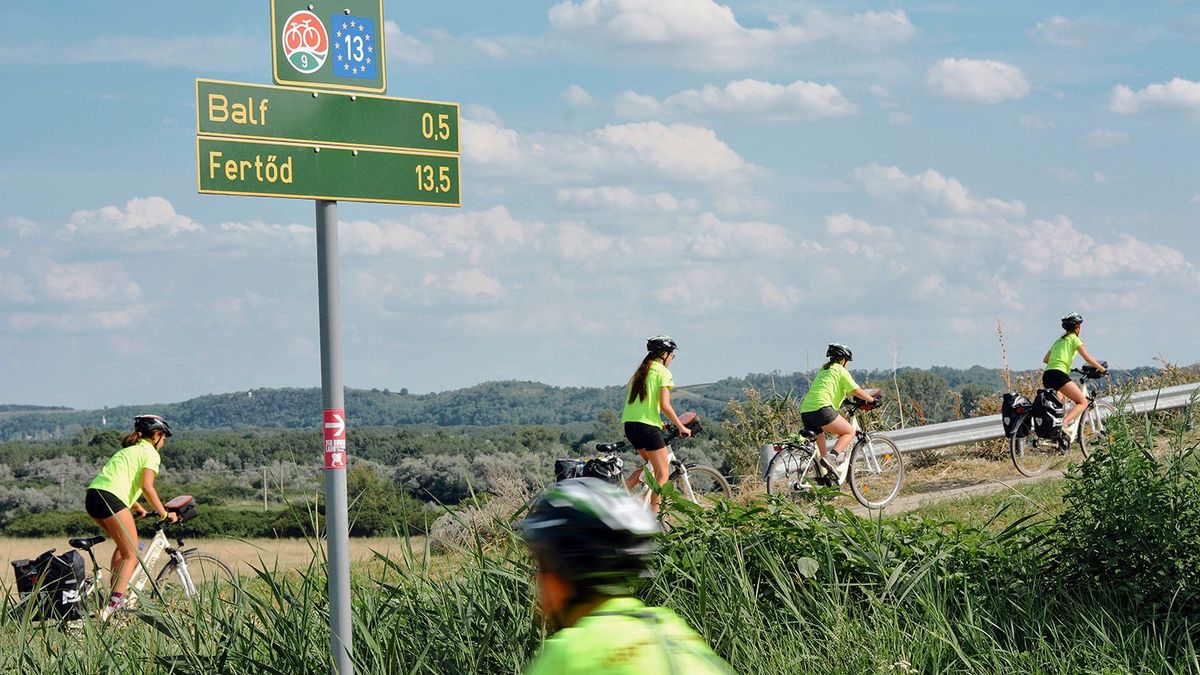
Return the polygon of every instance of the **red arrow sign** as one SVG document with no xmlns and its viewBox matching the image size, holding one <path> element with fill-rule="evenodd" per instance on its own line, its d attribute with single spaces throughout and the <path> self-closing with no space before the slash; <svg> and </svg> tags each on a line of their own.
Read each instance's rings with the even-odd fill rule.
<svg viewBox="0 0 1200 675">
<path fill-rule="evenodd" d="M 324 436 L 326 440 L 330 440 L 341 439 L 345 437 L 345 429 L 344 410 L 338 409 L 326 409 L 324 412 Z"/>
</svg>

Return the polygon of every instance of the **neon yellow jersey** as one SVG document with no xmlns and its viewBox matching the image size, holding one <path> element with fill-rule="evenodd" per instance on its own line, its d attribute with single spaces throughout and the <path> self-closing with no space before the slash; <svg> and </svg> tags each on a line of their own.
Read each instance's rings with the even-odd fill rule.
<svg viewBox="0 0 1200 675">
<path fill-rule="evenodd" d="M 819 371 L 802 401 L 800 409 L 801 413 L 817 411 L 825 407 L 839 408 L 847 396 L 859 387 L 847 369 L 840 364 L 835 363 L 827 368 Z"/>
<path fill-rule="evenodd" d="M 142 475 L 144 469 L 149 469 L 158 474 L 160 469 L 160 455 L 155 446 L 146 439 L 142 439 L 136 444 L 122 449 L 112 456 L 88 487 L 107 491 L 120 498 L 127 507 L 131 507 L 142 496 Z"/>
<path fill-rule="evenodd" d="M 526 675 L 643 675 L 658 673 L 675 673 L 691 675 L 733 674 L 733 670 L 681 619 L 669 609 L 646 607 L 639 599 L 619 596 L 602 604 L 571 627 L 561 630 L 545 642 L 543 650 L 526 669 Z"/>
<path fill-rule="evenodd" d="M 632 387 L 632 381 L 626 391 L 625 405 L 621 419 L 622 423 L 627 422 L 638 422 L 664 429 L 664 424 L 661 418 L 661 392 L 662 386 L 672 390 L 674 386 L 673 377 L 668 368 L 660 361 L 656 359 L 651 364 L 646 378 L 647 396 L 628 404 L 629 394 Z"/>
<path fill-rule="evenodd" d="M 1070 373 L 1074 359 L 1078 351 L 1083 345 L 1081 338 L 1076 333 L 1072 332 L 1065 335 L 1054 342 L 1049 351 L 1049 356 L 1047 361 L 1046 370 L 1056 370 L 1068 374 Z"/>
</svg>

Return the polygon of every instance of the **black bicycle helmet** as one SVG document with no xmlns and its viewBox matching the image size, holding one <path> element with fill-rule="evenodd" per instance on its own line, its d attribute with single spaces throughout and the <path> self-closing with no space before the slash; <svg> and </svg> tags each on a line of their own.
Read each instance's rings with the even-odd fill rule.
<svg viewBox="0 0 1200 675">
<path fill-rule="evenodd" d="M 1082 316 L 1079 313 L 1073 312 L 1061 318 L 1061 325 L 1063 330 L 1070 331 L 1082 324 L 1083 320 Z"/>
<path fill-rule="evenodd" d="M 533 505 L 528 516 L 516 525 L 516 529 L 543 566 L 583 589 L 608 595 L 623 595 L 631 593 L 640 580 L 649 576 L 649 562 L 655 548 L 654 537 L 661 530 L 653 514 L 625 490 L 596 478 L 566 479 L 545 490 Z"/>
<path fill-rule="evenodd" d="M 651 353 L 664 352 L 674 352 L 677 348 L 677 344 L 674 339 L 667 335 L 657 335 L 648 339 L 646 345 L 647 351 Z"/>
<path fill-rule="evenodd" d="M 827 348 L 826 357 L 832 360 L 839 360 L 843 358 L 849 361 L 853 360 L 852 352 L 848 346 L 838 343 L 830 343 Z"/>
<path fill-rule="evenodd" d="M 166 436 L 170 437 L 172 433 L 166 420 L 161 416 L 152 414 L 138 415 L 134 419 L 134 430 L 142 434 L 146 435 L 155 430 L 160 430 L 164 432 Z"/>
</svg>

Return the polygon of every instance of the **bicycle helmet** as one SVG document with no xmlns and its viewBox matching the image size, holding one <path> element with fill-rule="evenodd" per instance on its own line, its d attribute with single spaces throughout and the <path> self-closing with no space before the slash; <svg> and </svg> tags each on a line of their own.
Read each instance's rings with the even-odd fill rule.
<svg viewBox="0 0 1200 675">
<path fill-rule="evenodd" d="M 142 434 L 146 435 L 155 430 L 162 430 L 168 438 L 172 433 L 166 420 L 162 416 L 151 414 L 135 416 L 134 421 L 134 430 Z"/>
<path fill-rule="evenodd" d="M 628 595 L 641 579 L 649 576 L 649 561 L 655 547 L 654 535 L 661 531 L 654 515 L 625 490 L 596 478 L 585 477 L 565 480 L 545 490 L 533 505 L 528 516 L 516 525 L 516 529 L 541 564 L 580 588 L 607 595 Z"/>
<path fill-rule="evenodd" d="M 667 335 L 657 335 L 648 339 L 646 346 L 648 352 L 654 353 L 661 352 L 674 352 L 677 348 L 677 344 L 674 339 Z"/>
<path fill-rule="evenodd" d="M 1061 319 L 1061 325 L 1064 330 L 1070 331 L 1082 324 L 1083 320 L 1082 316 L 1076 312 L 1072 312 Z"/>
<path fill-rule="evenodd" d="M 839 360 L 843 358 L 849 361 L 853 360 L 852 352 L 848 346 L 838 343 L 830 343 L 827 348 L 826 357 L 832 360 Z"/>
</svg>

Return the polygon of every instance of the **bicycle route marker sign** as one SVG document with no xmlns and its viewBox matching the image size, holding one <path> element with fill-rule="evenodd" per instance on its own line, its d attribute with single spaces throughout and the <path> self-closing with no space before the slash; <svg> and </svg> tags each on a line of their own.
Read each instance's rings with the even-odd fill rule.
<svg viewBox="0 0 1200 675">
<path fill-rule="evenodd" d="M 436 153 L 459 153 L 459 105 L 454 103 L 322 92 L 286 87 L 276 87 L 198 78 L 196 82 L 197 131 L 199 135 L 279 141 L 306 141 L 321 144 L 347 145 L 359 148 L 397 149 Z"/>
<path fill-rule="evenodd" d="M 324 451 L 324 469 L 346 469 L 347 464 L 345 411 L 341 409 L 325 409 L 323 419 Z"/>
<path fill-rule="evenodd" d="M 313 0 L 309 2 L 294 0 L 271 0 L 271 22 L 273 79 L 276 84 L 379 93 L 386 92 L 386 60 L 382 0 Z"/>
<path fill-rule="evenodd" d="M 460 206 L 458 155 L 432 155 L 395 151 L 197 136 L 198 193 L 217 194 L 450 206 Z"/>
</svg>

